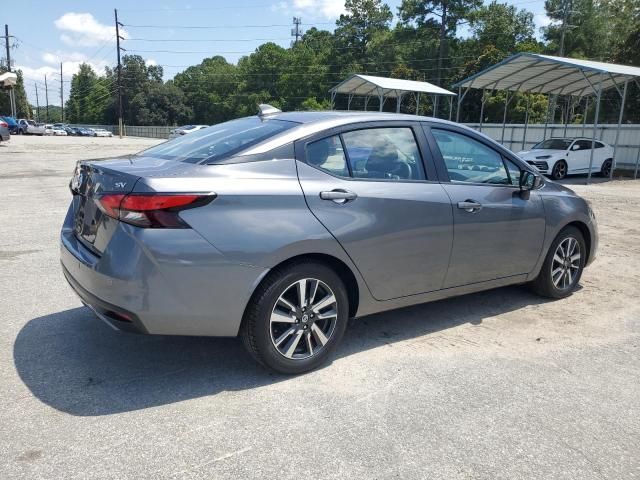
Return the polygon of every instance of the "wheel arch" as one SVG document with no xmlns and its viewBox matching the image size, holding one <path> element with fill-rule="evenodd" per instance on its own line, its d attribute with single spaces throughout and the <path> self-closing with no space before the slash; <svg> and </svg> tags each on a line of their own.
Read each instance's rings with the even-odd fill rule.
<svg viewBox="0 0 640 480">
<path fill-rule="evenodd" d="M 271 272 L 277 269 L 285 268 L 291 265 L 305 261 L 314 261 L 327 266 L 333 270 L 341 279 L 344 282 L 347 293 L 349 305 L 349 318 L 354 317 L 357 313 L 360 301 L 360 288 L 356 277 L 352 270 L 345 262 L 334 256 L 323 253 L 307 253 L 294 256 L 282 261 L 273 267 L 269 273 L 265 275 L 255 287 L 250 299 L 245 308 L 245 312 L 253 298 L 254 294 L 264 282 L 269 280 Z"/>
<path fill-rule="evenodd" d="M 578 229 L 582 233 L 587 249 L 585 261 L 585 265 L 588 264 L 591 254 L 592 242 L 591 233 L 589 229 L 585 223 L 581 221 L 573 221 L 564 226 L 561 231 L 568 226 L 572 226 Z"/>
</svg>

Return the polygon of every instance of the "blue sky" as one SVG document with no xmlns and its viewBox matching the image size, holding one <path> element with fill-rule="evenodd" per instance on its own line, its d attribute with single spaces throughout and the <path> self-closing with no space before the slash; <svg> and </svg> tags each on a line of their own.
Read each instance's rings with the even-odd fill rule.
<svg viewBox="0 0 640 480">
<path fill-rule="evenodd" d="M 343 0 L 251 0 L 221 1 L 189 0 L 185 1 L 151 0 L 100 2 L 58 0 L 50 2 L 21 0 L 18 8 L 3 9 L 3 17 L 0 22 L 9 24 L 10 34 L 15 36 L 11 53 L 15 66 L 23 70 L 26 90 L 31 101 L 35 104 L 35 89 L 37 83 L 40 96 L 40 103 L 44 104 L 44 76 L 47 75 L 50 105 L 59 103 L 59 68 L 62 61 L 65 84 L 65 97 L 68 97 L 69 81 L 81 62 L 88 62 L 101 73 L 105 66 L 115 64 L 116 56 L 113 9 L 118 8 L 120 20 L 125 25 L 123 35 L 128 38 L 121 44 L 130 53 L 141 54 L 148 62 L 163 65 L 166 78 L 171 78 L 187 66 L 197 64 L 204 58 L 219 54 L 234 62 L 266 41 L 273 41 L 283 46 L 290 45 L 293 15 L 301 16 L 304 30 L 313 26 L 332 30 L 336 19 L 343 10 Z M 508 2 L 533 12 L 538 26 L 547 25 L 543 0 L 506 0 Z M 402 0 L 388 0 L 387 3 L 395 14 Z M 162 28 L 146 28 L 142 26 L 159 26 Z M 182 26 L 210 28 L 178 28 Z M 171 54 L 167 50 L 181 52 Z"/>
</svg>

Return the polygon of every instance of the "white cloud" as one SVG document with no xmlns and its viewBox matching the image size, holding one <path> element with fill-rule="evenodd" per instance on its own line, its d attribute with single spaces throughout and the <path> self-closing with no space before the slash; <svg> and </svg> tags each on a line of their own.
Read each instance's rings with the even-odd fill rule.
<svg viewBox="0 0 640 480">
<path fill-rule="evenodd" d="M 554 23 L 554 20 L 553 20 L 546 15 L 547 14 L 541 13 L 543 14 L 538 14 L 534 15 L 534 23 L 535 23 L 537 27 L 541 28 L 549 26 L 549 25 Z"/>
<path fill-rule="evenodd" d="M 60 64 L 62 61 L 62 69 L 64 80 L 70 80 L 72 76 L 78 72 L 79 68 L 82 63 L 88 63 L 98 75 L 103 75 L 105 67 L 115 63 L 104 60 L 94 61 L 84 54 L 79 52 L 72 52 L 56 51 L 54 52 L 44 52 L 41 57 L 45 65 L 34 67 L 26 65 L 19 65 L 15 68 L 22 70 L 26 79 L 42 83 L 46 74 L 53 86 L 59 81 L 60 75 Z"/>
<path fill-rule="evenodd" d="M 271 6 L 271 11 L 280 11 L 286 14 L 294 14 L 302 16 L 306 15 L 312 18 L 316 18 L 320 17 L 331 20 L 338 18 L 341 14 L 345 13 L 345 4 L 344 0 L 291 0 L 289 1 L 281 1 L 276 3 Z"/>
<path fill-rule="evenodd" d="M 146 66 L 154 66 L 158 65 L 157 61 L 155 59 L 151 58 L 147 59 L 145 61 Z"/>
<path fill-rule="evenodd" d="M 115 26 L 103 24 L 98 21 L 90 13 L 82 13 L 68 12 L 63 15 L 54 22 L 56 28 L 62 31 L 60 38 L 65 44 L 75 46 L 96 46 L 108 42 L 115 43 Z M 121 37 L 128 38 L 127 32 L 120 28 Z"/>
</svg>

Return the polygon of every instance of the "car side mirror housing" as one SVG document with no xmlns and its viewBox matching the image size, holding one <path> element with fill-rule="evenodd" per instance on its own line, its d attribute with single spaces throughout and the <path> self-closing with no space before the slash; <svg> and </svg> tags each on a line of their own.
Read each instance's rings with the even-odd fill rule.
<svg viewBox="0 0 640 480">
<path fill-rule="evenodd" d="M 542 183 L 542 179 L 541 175 L 535 173 L 527 170 L 524 170 L 521 172 L 519 185 L 521 191 L 527 191 L 534 190 L 540 187 Z"/>
<path fill-rule="evenodd" d="M 574 144 L 571 148 L 572 151 L 575 151 L 580 149 L 580 146 L 576 144 Z"/>
</svg>

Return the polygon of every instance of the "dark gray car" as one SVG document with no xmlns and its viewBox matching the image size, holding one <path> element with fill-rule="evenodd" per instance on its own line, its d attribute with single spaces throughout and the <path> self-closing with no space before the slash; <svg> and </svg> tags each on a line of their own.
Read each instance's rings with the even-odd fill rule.
<svg viewBox="0 0 640 480">
<path fill-rule="evenodd" d="M 0 118 L 0 141 L 6 141 L 10 140 L 10 132 L 9 128 L 8 123 Z"/>
<path fill-rule="evenodd" d="M 79 162 L 70 185 L 73 197 L 62 231 L 61 261 L 66 278 L 87 306 L 114 328 L 152 334 L 226 336 L 241 336 L 250 353 L 261 363 L 283 373 L 297 373 L 312 369 L 326 359 L 341 339 L 349 318 L 511 284 L 529 283 L 537 293 L 554 298 L 566 297 L 577 287 L 583 268 L 594 259 L 598 239 L 595 219 L 589 205 L 571 190 L 542 178 L 514 154 L 482 134 L 453 123 L 424 117 L 377 113 L 317 112 L 284 113 L 272 112 L 210 127 L 128 157 Z"/>
</svg>

